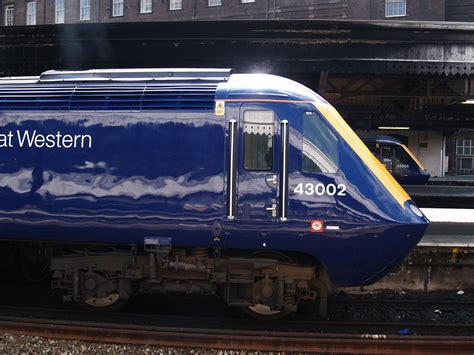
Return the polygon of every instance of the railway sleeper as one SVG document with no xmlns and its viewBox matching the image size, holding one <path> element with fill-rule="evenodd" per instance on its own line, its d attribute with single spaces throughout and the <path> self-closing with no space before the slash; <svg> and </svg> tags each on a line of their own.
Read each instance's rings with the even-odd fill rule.
<svg viewBox="0 0 474 355">
<path fill-rule="evenodd" d="M 327 284 L 320 279 L 321 270 L 313 265 L 304 265 L 289 261 L 283 261 L 269 257 L 229 255 L 221 255 L 220 250 L 201 248 L 192 249 L 148 248 L 139 253 L 134 246 L 130 251 L 120 251 L 98 252 L 81 251 L 68 255 L 54 256 L 51 260 L 51 269 L 53 273 L 52 284 L 53 289 L 62 291 L 64 300 L 78 303 L 83 307 L 91 309 L 112 310 L 118 309 L 131 297 L 138 294 L 169 293 L 181 293 L 207 295 L 218 295 L 230 306 L 240 307 L 253 316 L 260 318 L 278 318 L 296 311 L 300 300 L 319 300 L 320 304 L 319 310 L 322 316 L 326 316 Z"/>
</svg>

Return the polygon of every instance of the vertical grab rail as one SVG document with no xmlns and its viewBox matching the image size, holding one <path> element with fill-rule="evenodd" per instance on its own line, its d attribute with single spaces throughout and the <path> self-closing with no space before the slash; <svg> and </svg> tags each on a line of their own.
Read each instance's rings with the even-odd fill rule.
<svg viewBox="0 0 474 355">
<path fill-rule="evenodd" d="M 235 220 L 236 193 L 236 160 L 237 155 L 236 142 L 236 120 L 230 120 L 229 123 L 229 161 L 228 184 L 227 214 L 228 220 Z"/>
<path fill-rule="evenodd" d="M 281 168 L 280 191 L 280 221 L 287 221 L 288 201 L 288 149 L 289 129 L 289 125 L 287 120 L 281 120 L 281 135 L 282 139 L 281 154 Z"/>
</svg>

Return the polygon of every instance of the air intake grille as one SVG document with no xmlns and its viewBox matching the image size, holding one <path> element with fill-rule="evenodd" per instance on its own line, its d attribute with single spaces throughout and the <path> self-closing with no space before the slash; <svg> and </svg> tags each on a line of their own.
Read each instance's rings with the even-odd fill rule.
<svg viewBox="0 0 474 355">
<path fill-rule="evenodd" d="M 214 109 L 214 101 L 218 83 L 214 82 L 182 82 L 162 83 L 94 83 L 60 84 L 4 84 L 0 85 L 0 111 L 31 110 L 69 110 L 73 111 L 92 110 L 178 110 L 209 111 Z"/>
<path fill-rule="evenodd" d="M 0 85 L 0 110 L 3 111 L 28 110 L 68 110 L 71 96 L 74 90 L 75 86 L 60 86 L 28 85 L 21 84 L 19 85 Z"/>
<path fill-rule="evenodd" d="M 75 90 L 70 101 L 70 110 L 139 110 L 144 89 L 144 85 L 135 85 L 131 84 L 125 85 L 95 85 L 81 84 Z"/>
<path fill-rule="evenodd" d="M 177 85 L 173 86 L 165 85 L 149 85 L 144 92 L 142 102 L 142 110 L 167 110 L 171 109 L 190 110 L 214 110 L 214 101 L 217 84 L 208 84 L 190 85 Z"/>
</svg>

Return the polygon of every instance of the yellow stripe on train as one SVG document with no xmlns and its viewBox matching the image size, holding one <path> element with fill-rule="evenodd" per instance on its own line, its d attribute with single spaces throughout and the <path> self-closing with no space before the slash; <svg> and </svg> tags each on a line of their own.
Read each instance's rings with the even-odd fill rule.
<svg viewBox="0 0 474 355">
<path fill-rule="evenodd" d="M 414 161 L 418 164 L 420 168 L 426 171 L 425 167 L 424 166 L 416 157 L 408 148 L 408 147 L 403 144 L 401 146 Z"/>
<path fill-rule="evenodd" d="M 411 199 L 405 191 L 400 185 L 373 154 L 370 151 L 340 115 L 335 108 L 329 104 L 322 102 L 313 102 L 316 107 L 326 118 L 339 134 L 348 144 L 393 196 L 399 204 L 403 207 L 406 201 Z"/>
</svg>

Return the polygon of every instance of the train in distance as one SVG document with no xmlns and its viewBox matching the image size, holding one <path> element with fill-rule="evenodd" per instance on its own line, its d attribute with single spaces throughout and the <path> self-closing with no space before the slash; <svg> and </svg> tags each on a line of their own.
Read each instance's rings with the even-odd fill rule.
<svg viewBox="0 0 474 355">
<path fill-rule="evenodd" d="M 230 306 L 240 307 L 254 317 L 277 318 L 296 311 L 301 301 L 319 302 L 319 312 L 325 315 L 327 298 L 333 286 L 358 286 L 370 284 L 384 276 L 402 261 L 423 236 L 429 222 L 406 193 L 328 102 L 306 87 L 286 78 L 263 74 L 235 74 L 229 69 L 131 69 L 125 70 L 48 71 L 36 77 L 0 78 L 0 239 L 5 251 L 13 246 L 29 262 L 47 263 L 52 273 L 52 287 L 63 293 L 63 299 L 94 309 L 117 309 L 136 294 L 180 292 L 219 296 Z"/>
<path fill-rule="evenodd" d="M 397 139 L 389 136 L 379 135 L 381 136 L 366 137 L 362 137 L 362 139 L 369 149 L 382 163 L 400 184 L 407 185 L 423 185 L 427 183 L 430 177 L 430 174 L 420 161 L 416 157 L 407 146 Z"/>
</svg>

